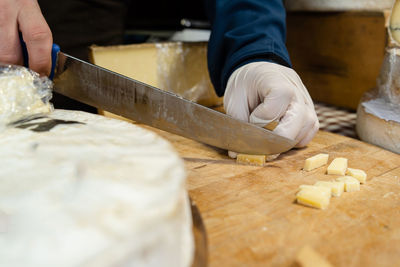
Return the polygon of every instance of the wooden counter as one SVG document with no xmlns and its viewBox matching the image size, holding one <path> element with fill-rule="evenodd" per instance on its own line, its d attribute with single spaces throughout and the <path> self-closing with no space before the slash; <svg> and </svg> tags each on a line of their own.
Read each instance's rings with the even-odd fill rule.
<svg viewBox="0 0 400 267">
<path fill-rule="evenodd" d="M 226 152 L 180 137 L 163 132 L 156 131 L 172 143 L 185 161 L 188 174 L 188 187 L 191 198 L 195 201 L 202 215 L 207 230 L 209 253 L 209 266 L 293 266 L 295 256 L 303 246 L 309 245 L 335 266 L 400 266 L 400 156 L 371 145 L 349 138 L 321 131 L 307 148 L 290 151 L 265 167 L 257 167 L 238 165 L 226 156 Z M 305 158 L 322 152 L 330 154 L 330 160 L 338 156 L 349 158 L 349 167 L 365 169 L 369 179 L 359 192 L 345 193 L 339 198 L 332 198 L 330 206 L 325 210 L 319 210 L 294 204 L 296 190 L 300 184 L 312 184 L 318 180 L 330 180 L 335 177 L 324 174 L 326 168 L 322 167 L 310 172 L 301 171 Z"/>
</svg>

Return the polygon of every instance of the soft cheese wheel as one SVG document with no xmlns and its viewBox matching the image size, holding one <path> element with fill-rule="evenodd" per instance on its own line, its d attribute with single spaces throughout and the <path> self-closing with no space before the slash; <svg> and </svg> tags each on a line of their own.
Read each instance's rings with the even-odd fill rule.
<svg viewBox="0 0 400 267">
<path fill-rule="evenodd" d="M 170 144 L 153 133 L 129 123 L 82 112 L 57 110 L 46 118 L 32 120 L 0 133 L 0 266 L 28 266 L 53 267 L 94 266 L 98 267 L 121 266 L 190 266 L 193 253 L 193 240 L 190 208 L 185 183 L 184 164 Z"/>
</svg>

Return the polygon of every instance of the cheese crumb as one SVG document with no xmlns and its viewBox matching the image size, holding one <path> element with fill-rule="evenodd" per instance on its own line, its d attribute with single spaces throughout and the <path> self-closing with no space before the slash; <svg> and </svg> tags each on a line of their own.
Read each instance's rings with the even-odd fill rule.
<svg viewBox="0 0 400 267">
<path fill-rule="evenodd" d="M 346 176 L 347 175 L 351 176 L 357 179 L 360 183 L 364 184 L 366 181 L 367 175 L 364 171 L 360 169 L 348 168 L 346 172 Z"/>
<path fill-rule="evenodd" d="M 318 168 L 326 164 L 327 164 L 329 156 L 328 154 L 324 154 L 322 153 L 306 159 L 304 165 L 303 170 L 308 171 Z"/>
<path fill-rule="evenodd" d="M 338 178 L 337 177 L 336 181 L 343 182 L 344 182 L 345 191 L 348 192 L 352 192 L 361 190 L 360 189 L 360 182 L 355 178 L 351 176 L 343 176 Z"/>
<path fill-rule="evenodd" d="M 347 167 L 348 162 L 347 158 L 342 158 L 338 157 L 340 158 L 335 158 L 330 164 L 327 169 L 327 174 L 340 175 L 345 175 Z"/>
</svg>

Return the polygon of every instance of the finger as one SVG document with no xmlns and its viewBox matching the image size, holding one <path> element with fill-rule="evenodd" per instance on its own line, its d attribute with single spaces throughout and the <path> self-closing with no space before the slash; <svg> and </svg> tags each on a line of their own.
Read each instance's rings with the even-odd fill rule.
<svg viewBox="0 0 400 267">
<path fill-rule="evenodd" d="M 277 134 L 290 139 L 295 140 L 298 142 L 301 141 L 297 138 L 303 126 L 304 121 L 306 114 L 306 110 L 304 105 L 296 102 L 292 102 L 289 106 L 288 110 L 282 118 L 275 130 L 273 131 Z"/>
<path fill-rule="evenodd" d="M 299 147 L 304 147 L 311 141 L 318 131 L 319 129 L 319 124 L 318 119 L 307 133 L 300 141 L 296 146 L 296 147 L 301 148 Z"/>
<path fill-rule="evenodd" d="M 273 121 L 279 121 L 283 117 L 292 101 L 294 94 L 293 90 L 293 86 L 284 80 L 279 80 L 282 82 L 279 84 L 271 84 L 271 80 L 268 80 L 268 85 L 267 83 L 261 84 L 262 88 L 259 93 L 262 98 L 262 103 L 255 108 L 250 115 L 249 121 L 261 127 L 265 126 L 269 123 Z"/>
<path fill-rule="evenodd" d="M 40 74 L 48 76 L 50 74 L 51 66 L 51 57 L 52 37 L 50 29 L 47 24 L 36 1 L 30 1 L 24 1 L 24 5 L 19 12 L 18 17 L 19 26 L 26 44 L 29 56 L 29 67 Z"/>
<path fill-rule="evenodd" d="M 303 125 L 295 139 L 300 141 L 298 142 L 300 142 L 304 139 L 313 128 L 316 122 L 318 122 L 318 119 L 314 110 L 310 108 L 306 107 L 305 110 L 305 115 L 303 121 Z"/>
<path fill-rule="evenodd" d="M 10 64 L 23 65 L 23 60 L 21 48 L 18 34 L 17 19 L 17 9 L 15 6 L 15 4 L 9 1 L 1 1 L 0 4 L 0 60 L 1 63 Z"/>
<path fill-rule="evenodd" d="M 224 108 L 227 114 L 239 120 L 247 122 L 249 121 L 249 111 L 247 103 L 247 94 L 242 82 L 238 77 L 242 69 L 237 69 L 228 81 L 228 82 L 224 96 Z"/>
</svg>

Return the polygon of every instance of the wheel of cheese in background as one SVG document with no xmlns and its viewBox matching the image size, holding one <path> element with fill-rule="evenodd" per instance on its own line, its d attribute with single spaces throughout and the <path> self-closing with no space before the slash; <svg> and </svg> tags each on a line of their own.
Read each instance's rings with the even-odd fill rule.
<svg viewBox="0 0 400 267">
<path fill-rule="evenodd" d="M 357 120 L 356 127 L 357 133 L 361 140 L 368 142 L 396 153 L 400 154 L 400 122 L 388 119 L 388 118 L 385 114 L 384 110 L 390 110 L 390 103 L 388 102 L 386 103 L 384 99 L 375 98 L 375 102 L 370 102 L 370 100 L 361 101 L 358 107 L 357 112 Z M 365 105 L 375 104 L 378 103 L 379 107 L 375 109 L 370 110 L 366 109 Z M 377 113 L 382 113 L 383 110 L 383 116 L 381 116 Z"/>
<path fill-rule="evenodd" d="M 58 266 L 97 266 L 190 266 L 194 249 L 190 208 L 185 183 L 184 164 L 170 144 L 155 134 L 129 123 L 82 112 L 57 110 L 46 117 L 23 122 L 0 133 L 0 266 Z"/>
</svg>

